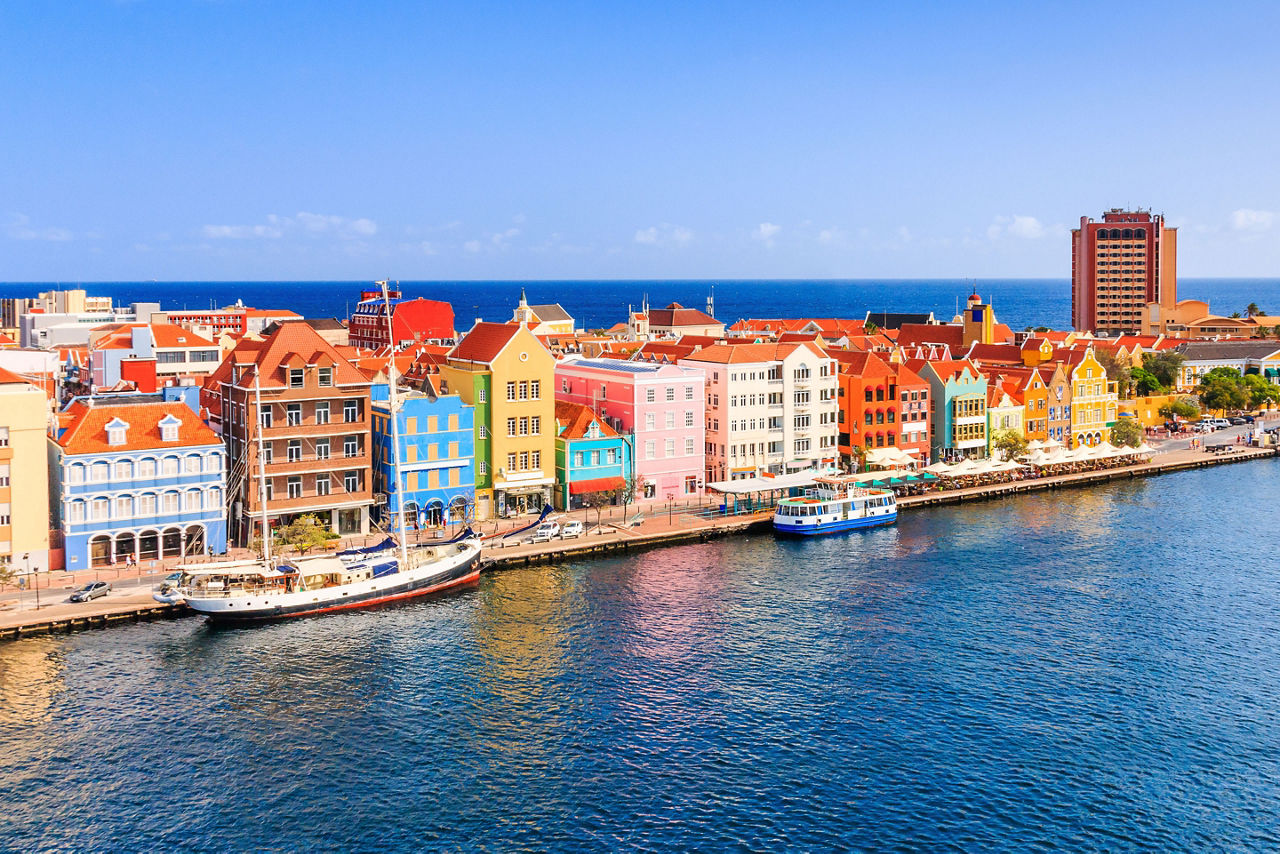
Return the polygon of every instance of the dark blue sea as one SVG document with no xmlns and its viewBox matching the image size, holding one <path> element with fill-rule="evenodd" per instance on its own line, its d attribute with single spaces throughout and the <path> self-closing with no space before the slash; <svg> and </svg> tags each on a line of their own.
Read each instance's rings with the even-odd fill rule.
<svg viewBox="0 0 1280 854">
<path fill-rule="evenodd" d="M 486 574 L 473 590 L 403 606 L 246 629 L 213 631 L 196 618 L 0 645 L 0 849 L 140 851 L 692 850 L 1257 851 L 1280 848 L 1280 578 L 1272 530 L 1280 463 L 1266 460 L 1076 491 L 905 513 L 894 528 L 796 542 L 758 535 L 601 560 Z"/>
<path fill-rule="evenodd" d="M 453 281 L 400 283 L 405 296 L 446 300 L 454 306 L 457 328 L 465 330 L 476 317 L 498 321 L 509 320 L 523 286 L 531 304 L 560 302 L 585 329 L 604 328 L 625 320 L 628 304 L 638 308 L 646 297 L 653 308 L 675 303 L 702 309 L 713 291 L 716 317 L 729 323 L 743 317 L 863 317 L 867 311 L 933 312 L 938 319 L 950 320 L 973 290 L 992 302 L 998 319 L 1018 331 L 1032 325 L 1070 329 L 1070 291 L 1067 279 L 977 280 L 889 280 L 623 281 Z M 112 296 L 118 305 L 157 300 L 167 309 L 224 306 L 239 300 L 258 308 L 288 308 L 309 317 L 348 317 L 367 282 L 158 282 L 68 283 L 0 283 L 0 296 L 31 296 L 51 288 L 83 287 L 92 294 Z M 1241 311 L 1252 301 L 1270 314 L 1280 315 L 1280 279 L 1184 279 L 1179 282 L 1179 297 L 1209 299 L 1212 310 L 1224 314 Z"/>
</svg>

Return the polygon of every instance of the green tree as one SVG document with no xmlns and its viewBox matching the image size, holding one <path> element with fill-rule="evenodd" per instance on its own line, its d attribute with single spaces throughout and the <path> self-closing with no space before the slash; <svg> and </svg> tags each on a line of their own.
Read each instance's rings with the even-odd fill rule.
<svg viewBox="0 0 1280 854">
<path fill-rule="evenodd" d="M 623 506 L 623 515 L 625 519 L 629 504 L 635 500 L 638 485 L 634 474 L 629 474 L 624 476 L 622 484 L 614 489 L 610 494 Z"/>
<path fill-rule="evenodd" d="M 1094 353 L 1096 359 L 1104 369 L 1108 379 L 1116 383 L 1119 399 L 1126 399 L 1130 398 L 1131 376 L 1131 368 L 1128 362 L 1118 359 L 1114 353 L 1103 349 L 1095 348 Z"/>
<path fill-rule="evenodd" d="M 1129 418 L 1119 419 L 1110 429 L 1110 442 L 1117 447 L 1136 447 L 1143 442 L 1143 430 L 1136 420 Z"/>
<path fill-rule="evenodd" d="M 1263 313 L 1255 302 L 1250 302 L 1245 310 L 1247 316 L 1254 317 L 1263 315 Z"/>
<path fill-rule="evenodd" d="M 1226 379 L 1234 381 L 1239 380 L 1241 375 L 1237 369 L 1223 366 L 1212 369 L 1201 377 L 1201 384 L 1212 379 Z"/>
<path fill-rule="evenodd" d="M 1243 387 L 1249 398 L 1250 408 L 1257 409 L 1263 408 L 1275 403 L 1280 403 L 1280 386 L 1274 385 L 1258 374 L 1248 374 L 1243 377 L 1241 381 Z"/>
<path fill-rule="evenodd" d="M 292 547 L 304 554 L 310 549 L 317 547 L 336 537 L 328 528 L 320 523 L 314 514 L 304 514 L 295 518 L 289 525 L 276 529 L 275 534 L 277 542 L 281 545 Z"/>
<path fill-rule="evenodd" d="M 0 564 L 0 588 L 13 583 L 17 576 L 17 569 L 10 563 Z"/>
<path fill-rule="evenodd" d="M 1162 387 L 1167 389 L 1176 387 L 1178 376 L 1184 361 L 1183 355 L 1169 349 L 1157 352 L 1143 354 L 1143 368 L 1156 377 Z"/>
<path fill-rule="evenodd" d="M 1184 420 L 1191 420 L 1197 418 L 1200 413 L 1199 407 L 1192 398 L 1180 397 L 1159 408 L 1158 413 L 1166 419 L 1178 418 Z"/>
<path fill-rule="evenodd" d="M 1247 408 L 1249 402 L 1249 397 L 1238 377 L 1234 379 L 1223 376 L 1206 376 L 1197 388 L 1202 405 L 1208 410 L 1223 412 Z"/>
<path fill-rule="evenodd" d="M 1028 442 L 1024 434 L 1020 431 L 1013 429 L 1006 429 L 995 432 L 992 436 L 991 443 L 992 450 L 1000 453 L 1002 460 L 1013 460 L 1027 452 Z"/>
<path fill-rule="evenodd" d="M 1142 396 L 1157 394 L 1165 391 L 1165 387 L 1160 383 L 1158 378 L 1144 368 L 1133 368 L 1131 372 L 1131 378 L 1133 389 L 1137 395 Z"/>
</svg>

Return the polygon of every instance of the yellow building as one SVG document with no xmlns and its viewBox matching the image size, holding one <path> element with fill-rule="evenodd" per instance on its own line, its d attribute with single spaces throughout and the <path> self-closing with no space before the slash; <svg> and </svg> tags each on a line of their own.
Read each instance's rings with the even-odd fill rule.
<svg viewBox="0 0 1280 854">
<path fill-rule="evenodd" d="M 1097 360 L 1091 346 L 1080 352 L 1072 352 L 1067 361 L 1072 390 L 1071 407 L 1071 447 L 1077 447 L 1081 445 L 1094 446 L 1110 439 L 1110 427 L 1115 423 L 1118 401 L 1117 384 L 1108 380 L 1105 370 Z"/>
<path fill-rule="evenodd" d="M 22 378 L 4 369 L 0 369 L 0 564 L 11 565 L 17 572 L 48 571 L 50 567 L 50 527 L 48 457 L 48 398 L 43 391 Z"/>
<path fill-rule="evenodd" d="M 558 304 L 529 305 L 522 287 L 519 304 L 513 314 L 512 323 L 526 324 L 536 336 L 545 336 L 554 335 L 558 336 L 573 335 L 575 331 L 575 320 Z"/>
<path fill-rule="evenodd" d="M 442 394 L 456 394 L 475 408 L 476 520 L 537 510 L 550 503 L 555 480 L 554 358 L 540 340 L 524 325 L 479 322 L 452 348 L 440 370 Z"/>
</svg>

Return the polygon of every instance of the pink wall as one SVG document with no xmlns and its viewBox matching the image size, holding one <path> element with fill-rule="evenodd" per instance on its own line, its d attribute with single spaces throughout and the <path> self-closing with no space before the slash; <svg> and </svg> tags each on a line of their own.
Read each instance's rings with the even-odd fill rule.
<svg viewBox="0 0 1280 854">
<path fill-rule="evenodd" d="M 579 360 L 558 363 L 556 367 L 556 399 L 587 405 L 622 431 L 634 434 L 634 455 L 637 481 L 652 483 L 651 497 L 656 500 L 702 494 L 704 483 L 705 404 L 704 377 L 700 370 L 675 366 L 622 362 L 613 367 L 608 360 Z M 687 480 L 694 478 L 694 486 L 690 490 Z M 653 459 L 647 455 L 652 442 Z M 668 457 L 668 440 L 673 453 Z M 666 399 L 670 388 L 673 400 Z M 647 401 L 651 389 L 654 400 Z M 672 426 L 667 426 L 669 412 Z"/>
</svg>

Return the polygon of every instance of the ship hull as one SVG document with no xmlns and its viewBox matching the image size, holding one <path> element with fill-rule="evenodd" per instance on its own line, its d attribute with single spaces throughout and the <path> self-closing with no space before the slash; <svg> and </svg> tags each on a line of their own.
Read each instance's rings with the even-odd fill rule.
<svg viewBox="0 0 1280 854">
<path fill-rule="evenodd" d="M 812 536 L 894 524 L 897 516 L 896 512 L 892 514 L 836 521 L 793 524 L 774 519 L 775 533 L 803 536 Z"/>
<path fill-rule="evenodd" d="M 432 566 L 430 572 L 419 570 L 385 576 L 361 584 L 345 585 L 353 589 L 334 588 L 288 593 L 264 594 L 260 597 L 200 598 L 187 597 L 186 603 L 193 610 L 206 616 L 214 623 L 239 624 L 278 620 L 374 606 L 418 597 L 440 592 L 476 581 L 480 573 L 480 552 L 476 550 L 442 566 Z"/>
</svg>

